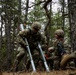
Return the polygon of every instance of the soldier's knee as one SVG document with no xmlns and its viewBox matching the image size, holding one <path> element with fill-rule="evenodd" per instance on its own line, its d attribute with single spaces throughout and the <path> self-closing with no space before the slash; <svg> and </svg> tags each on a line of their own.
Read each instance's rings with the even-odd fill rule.
<svg viewBox="0 0 76 75">
<path fill-rule="evenodd" d="M 25 52 L 24 51 L 20 52 L 18 55 L 17 53 L 16 59 L 18 60 L 22 58 L 25 54 Z"/>
<path fill-rule="evenodd" d="M 57 70 L 60 68 L 60 64 L 58 60 L 57 60 L 55 61 L 54 62 L 54 69 Z"/>
</svg>

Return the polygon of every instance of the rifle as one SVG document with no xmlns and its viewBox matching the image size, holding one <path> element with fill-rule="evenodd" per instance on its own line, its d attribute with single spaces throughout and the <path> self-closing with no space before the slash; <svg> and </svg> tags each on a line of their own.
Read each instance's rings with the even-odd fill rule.
<svg viewBox="0 0 76 75">
<path fill-rule="evenodd" d="M 27 49 L 30 57 L 32 67 L 34 72 L 36 72 L 36 69 L 34 63 L 32 56 L 29 45 L 27 39 L 25 37 L 25 41 L 27 45 L 26 46 Z M 24 30 L 23 24 L 20 24 L 20 29 L 23 30 Z"/>
</svg>

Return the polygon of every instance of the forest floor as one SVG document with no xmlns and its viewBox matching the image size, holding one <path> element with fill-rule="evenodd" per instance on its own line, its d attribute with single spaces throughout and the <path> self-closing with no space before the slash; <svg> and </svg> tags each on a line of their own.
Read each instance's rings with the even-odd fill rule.
<svg viewBox="0 0 76 75">
<path fill-rule="evenodd" d="M 0 73 L 0 75 L 76 75 L 76 70 L 59 70 L 61 71 L 56 71 L 44 72 L 35 72 L 37 73 L 32 72 L 28 73 L 29 72 L 15 72 L 17 73 L 13 72 L 4 72 Z"/>
</svg>

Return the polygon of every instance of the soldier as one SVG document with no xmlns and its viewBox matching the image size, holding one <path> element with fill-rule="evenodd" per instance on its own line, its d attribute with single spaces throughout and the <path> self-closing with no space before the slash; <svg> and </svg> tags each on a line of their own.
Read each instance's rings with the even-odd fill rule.
<svg viewBox="0 0 76 75">
<path fill-rule="evenodd" d="M 55 40 L 53 45 L 55 46 L 48 48 L 48 51 L 53 52 L 54 52 L 54 60 L 55 58 L 54 63 L 54 69 L 59 69 L 59 64 L 63 55 L 66 53 L 64 49 L 64 31 L 61 29 L 59 29 L 55 31 L 55 39 L 57 40 Z"/>
<path fill-rule="evenodd" d="M 38 46 L 38 42 L 40 42 L 43 48 L 46 44 L 45 36 L 44 38 L 39 31 L 41 28 L 41 24 L 38 22 L 34 22 L 31 26 L 30 28 L 23 30 L 25 31 L 20 31 L 18 35 L 18 40 L 19 46 L 18 50 L 19 52 L 16 56 L 15 63 L 14 61 L 14 65 L 13 68 L 14 66 L 14 71 L 16 71 L 18 67 L 18 65 L 23 57 L 24 57 L 25 54 L 27 58 L 27 50 L 26 45 L 27 45 L 25 41 L 24 40 L 26 37 L 31 51 L 31 53 L 33 57 L 34 61 L 36 61 L 35 64 L 37 67 L 38 63 L 37 65 L 38 61 L 37 63 L 36 58 L 37 60 L 41 58 L 38 57 L 40 57 L 39 53 L 40 54 Z M 28 62 L 26 67 L 29 68 L 30 66 L 29 67 L 30 63 L 28 58 Z"/>
</svg>

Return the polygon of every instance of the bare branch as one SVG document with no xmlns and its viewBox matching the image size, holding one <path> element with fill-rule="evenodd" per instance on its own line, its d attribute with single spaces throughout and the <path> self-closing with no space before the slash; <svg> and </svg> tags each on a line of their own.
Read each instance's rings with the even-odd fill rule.
<svg viewBox="0 0 76 75">
<path fill-rule="evenodd" d="M 43 7 L 46 8 L 47 6 L 52 0 L 47 0 L 49 1 L 46 1 Z"/>
<path fill-rule="evenodd" d="M 48 22 L 46 26 L 45 27 L 45 31 L 46 31 L 49 24 L 50 24 L 50 20 L 51 18 L 49 12 L 47 8 L 47 5 L 53 0 L 50 0 L 46 1 L 44 5 L 43 6 L 43 7 L 45 10 L 48 20 Z"/>
</svg>

